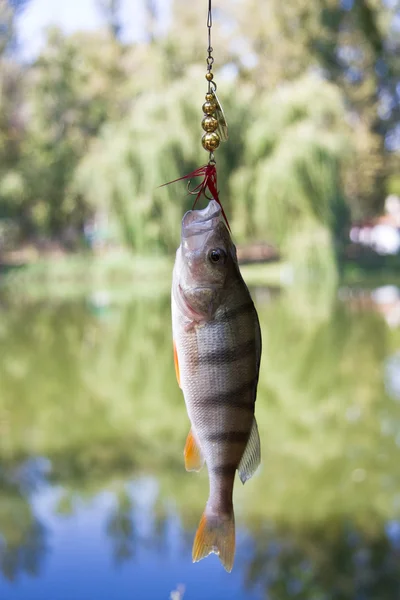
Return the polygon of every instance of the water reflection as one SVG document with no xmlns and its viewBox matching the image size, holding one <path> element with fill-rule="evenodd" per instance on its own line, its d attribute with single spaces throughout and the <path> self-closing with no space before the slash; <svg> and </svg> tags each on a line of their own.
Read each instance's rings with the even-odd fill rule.
<svg viewBox="0 0 400 600">
<path fill-rule="evenodd" d="M 135 529 L 131 516 L 133 507 L 131 497 L 125 492 L 123 492 L 116 497 L 116 506 L 107 520 L 106 527 L 106 532 L 111 541 L 112 549 L 112 554 L 116 564 L 129 560 L 134 556 L 135 550 Z"/>
<path fill-rule="evenodd" d="M 366 598 L 393 599 L 400 596 L 400 555 L 396 552 L 390 539 L 381 531 L 370 532 L 356 526 L 350 521 L 335 521 L 326 525 L 298 531 L 280 530 L 273 526 L 266 526 L 258 533 L 253 549 L 253 556 L 247 567 L 246 577 L 250 586 L 262 583 L 264 589 L 272 600 L 284 598 L 318 598 L 357 599 Z M 267 538 L 270 542 L 265 544 Z"/>
<path fill-rule="evenodd" d="M 36 489 L 38 478 L 38 466 L 34 460 L 30 460 L 11 468 L 1 468 L 0 476 L 0 568 L 3 575 L 9 580 L 15 580 L 20 573 L 26 573 L 34 576 L 38 575 L 47 550 L 46 529 L 36 514 L 29 498 L 30 492 Z"/>
<path fill-rule="evenodd" d="M 0 559 L 0 598 L 112 598 L 115 586 L 124 591 L 118 598 L 132 598 L 134 589 L 146 597 L 165 598 L 182 583 L 189 598 L 270 598 L 394 599 L 400 596 L 400 486 L 399 457 L 400 406 L 386 376 L 400 347 L 399 330 L 368 305 L 319 296 L 313 311 L 313 294 L 297 293 L 268 294 L 256 290 L 264 344 L 257 412 L 263 450 L 263 467 L 253 480 L 235 491 L 238 549 L 234 574 L 223 574 L 215 557 L 192 566 L 190 557 L 193 534 L 207 495 L 207 474 L 187 474 L 182 467 L 182 450 L 189 425 L 179 390 L 174 380 L 170 338 L 169 299 L 137 300 L 125 305 L 105 304 L 99 312 L 86 302 L 5 307 L 0 322 Z M 79 584 L 68 597 L 62 590 L 65 563 L 79 575 Z"/>
</svg>

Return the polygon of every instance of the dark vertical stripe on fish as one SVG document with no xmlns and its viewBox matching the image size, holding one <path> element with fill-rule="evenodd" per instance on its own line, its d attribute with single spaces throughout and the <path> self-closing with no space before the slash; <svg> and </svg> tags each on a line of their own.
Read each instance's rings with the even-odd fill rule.
<svg viewBox="0 0 400 600">
<path fill-rule="evenodd" d="M 228 322 L 237 317 L 255 311 L 254 303 L 251 301 L 244 304 L 234 308 L 223 311 L 225 312 L 214 322 Z"/>
<path fill-rule="evenodd" d="M 245 400 L 245 396 L 250 392 L 254 391 L 258 380 L 258 376 L 240 386 L 240 387 L 233 390 L 205 397 L 199 401 L 198 406 L 210 408 L 214 407 L 217 408 L 223 407 L 240 408 L 246 410 L 250 410 L 254 411 L 254 397 L 251 397 L 251 400 Z"/>
<path fill-rule="evenodd" d="M 256 347 L 255 340 L 253 339 L 240 344 L 233 349 L 229 348 L 222 350 L 215 350 L 199 356 L 199 364 L 204 365 L 215 365 L 220 366 L 234 362 L 240 359 L 256 353 Z"/>
<path fill-rule="evenodd" d="M 220 443 L 222 442 L 235 444 L 234 443 L 240 444 L 239 443 L 245 444 L 248 441 L 250 432 L 248 431 L 245 432 L 241 431 L 227 431 L 225 432 L 220 432 L 209 434 L 205 436 L 208 441 L 214 443 Z"/>
<path fill-rule="evenodd" d="M 237 468 L 237 464 L 222 464 L 220 465 L 215 466 L 212 468 L 212 472 L 214 475 L 221 476 L 230 476 L 235 473 L 235 472 Z"/>
<path fill-rule="evenodd" d="M 223 309 L 219 315 L 214 319 L 208 322 L 207 326 L 211 328 L 212 327 L 216 327 L 220 325 L 226 323 L 230 323 L 238 317 L 248 314 L 257 314 L 254 304 L 251 300 L 243 304 L 231 309 Z"/>
</svg>

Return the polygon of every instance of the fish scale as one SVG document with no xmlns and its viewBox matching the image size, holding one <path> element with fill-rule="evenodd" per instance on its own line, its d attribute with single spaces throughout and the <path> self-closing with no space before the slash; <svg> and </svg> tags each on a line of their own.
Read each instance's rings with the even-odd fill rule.
<svg viewBox="0 0 400 600">
<path fill-rule="evenodd" d="M 243 483 L 252 476 L 260 461 L 259 437 L 254 412 L 261 352 L 261 336 L 257 314 L 249 292 L 241 276 L 237 262 L 235 249 L 216 202 L 211 201 L 206 209 L 199 211 L 190 211 L 183 217 L 181 243 L 175 261 L 172 290 L 172 320 L 177 374 L 184 396 L 191 427 L 185 449 L 185 461 L 187 470 L 199 470 L 205 461 L 208 469 L 210 488 L 209 498 L 194 541 L 193 558 L 196 562 L 212 552 L 217 553 L 228 572 L 232 569 L 235 547 L 234 519 L 232 501 L 234 478 L 237 469 Z"/>
</svg>

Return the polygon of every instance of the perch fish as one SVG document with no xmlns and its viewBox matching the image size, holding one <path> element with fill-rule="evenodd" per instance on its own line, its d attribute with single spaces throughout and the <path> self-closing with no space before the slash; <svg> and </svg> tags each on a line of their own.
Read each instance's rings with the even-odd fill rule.
<svg viewBox="0 0 400 600">
<path fill-rule="evenodd" d="M 210 491 L 208 500 L 195 537 L 192 556 L 195 563 L 213 552 L 217 554 L 226 570 L 232 571 L 235 551 L 235 527 L 232 497 L 236 469 L 243 484 L 253 475 L 260 462 L 260 441 L 254 413 L 261 354 L 261 334 L 257 313 L 247 287 L 240 274 L 235 248 L 216 201 L 211 200 L 205 209 L 188 211 L 182 219 L 181 244 L 177 251 L 173 274 L 172 291 L 172 322 L 175 366 L 178 383 L 182 389 L 191 425 L 184 451 L 185 466 L 188 471 L 200 471 L 205 461 L 208 469 Z"/>
</svg>

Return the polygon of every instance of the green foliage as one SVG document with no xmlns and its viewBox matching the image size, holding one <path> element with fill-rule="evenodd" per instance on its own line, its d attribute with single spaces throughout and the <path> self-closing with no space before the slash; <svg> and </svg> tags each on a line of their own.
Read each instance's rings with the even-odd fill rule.
<svg viewBox="0 0 400 600">
<path fill-rule="evenodd" d="M 101 126 L 107 119 L 119 117 L 123 114 L 122 106 L 127 85 L 123 68 L 119 65 L 123 50 L 114 40 L 102 33 L 80 34 L 67 38 L 56 29 L 51 29 L 48 35 L 48 45 L 28 74 L 29 80 L 29 93 L 26 109 L 29 113 L 29 118 L 22 127 L 18 147 L 18 173 L 22 182 L 12 194 L 7 186 L 3 202 L 5 206 L 13 202 L 15 209 L 22 209 L 24 216 L 21 224 L 26 232 L 36 231 L 45 234 L 60 234 L 66 225 L 80 226 L 88 212 L 84 200 L 70 195 L 70 182 L 75 169 L 87 150 L 88 143 L 98 132 Z M 21 188 L 23 189 L 22 207 L 20 202 Z M 97 51 L 101 44 L 102 52 Z"/>
<path fill-rule="evenodd" d="M 279 245 L 283 256 L 308 270 L 333 272 L 336 258 L 340 256 L 340 236 L 351 212 L 358 217 L 380 211 L 387 179 L 399 170 L 396 156 L 388 158 L 383 138 L 397 120 L 395 103 L 390 114 L 382 114 L 382 94 L 393 94 L 399 64 L 394 59 L 398 45 L 391 28 L 396 8 L 369 0 L 346 7 L 332 0 L 297 0 L 288 4 L 273 0 L 265 7 L 251 0 L 235 4 L 222 0 L 215 5 L 214 36 L 216 78 L 230 129 L 230 140 L 217 151 L 220 192 L 239 241 L 267 237 Z M 124 45 L 120 40 L 119 2 L 98 0 L 106 25 L 104 31 L 66 36 L 56 29 L 50 30 L 44 50 L 34 63 L 23 68 L 11 55 L 0 63 L 0 217 L 17 221 L 22 237 L 78 239 L 87 220 L 107 217 L 108 240 L 140 252 L 161 251 L 172 252 L 177 243 L 181 213 L 191 205 L 191 197 L 184 199 L 184 183 L 157 189 L 161 185 L 203 164 L 208 159 L 201 147 L 201 106 L 206 88 L 201 56 L 205 59 L 204 19 L 183 0 L 175 0 L 170 30 L 165 36 L 156 36 L 157 15 L 151 2 L 147 4 L 146 42 Z M 233 68 L 229 79 L 223 66 Z"/>
<path fill-rule="evenodd" d="M 273 89 L 283 81 L 296 79 L 307 71 L 322 71 L 325 77 L 341 89 L 346 100 L 349 118 L 352 123 L 357 151 L 346 188 L 348 199 L 355 216 L 375 214 L 382 209 L 384 197 L 384 183 L 389 172 L 384 144 L 385 136 L 399 119 L 400 107 L 395 90 L 400 76 L 399 47 L 399 38 L 395 23 L 400 8 L 397 2 L 385 3 L 374 0 L 361 0 L 347 3 L 334 0 L 298 0 L 286 4 L 278 0 L 270 0 L 267 7 L 254 0 L 237 4 L 236 35 L 244 36 L 244 42 L 240 47 L 249 51 L 254 58 L 249 69 L 245 62 L 246 53 L 238 52 L 235 60 L 246 79 L 256 78 L 259 86 L 265 89 Z"/>
<path fill-rule="evenodd" d="M 175 186 L 170 186 L 158 191 L 158 186 L 180 176 L 181 169 L 196 167 L 196 160 L 201 160 L 197 133 L 190 125 L 196 122 L 196 104 L 192 102 L 194 78 L 188 81 L 179 80 L 168 88 L 163 96 L 151 91 L 144 93 L 137 99 L 131 117 L 122 123 L 105 127 L 100 137 L 82 162 L 76 174 L 75 184 L 77 193 L 84 195 L 93 205 L 105 208 L 120 228 L 118 238 L 139 252 L 158 245 L 170 251 L 176 247 L 178 231 L 176 225 L 181 221 L 182 203 L 179 199 L 179 189 Z M 192 90 L 192 97 L 188 97 L 188 89 Z"/>
<path fill-rule="evenodd" d="M 400 175 L 395 175 L 395 174 L 389 179 L 388 184 L 388 193 L 390 194 L 394 194 L 400 196 Z"/>
<path fill-rule="evenodd" d="M 221 148 L 219 166 L 220 181 L 231 181 L 230 186 L 221 190 L 228 212 L 233 213 L 234 230 L 238 239 L 245 240 L 252 236 L 272 239 L 286 250 L 288 238 L 297 236 L 299 241 L 311 233 L 309 254 L 322 242 L 331 258 L 331 238 L 338 230 L 336 220 L 343 209 L 341 172 L 348 148 L 347 129 L 343 124 L 344 110 L 338 91 L 318 78 L 309 77 L 261 99 L 244 89 L 234 90 L 230 84 L 226 89 L 227 111 L 231 110 L 233 118 L 230 124 L 230 143 Z M 201 98 L 201 89 L 198 83 L 198 70 L 168 87 L 163 96 L 148 92 L 139 97 L 130 121 L 106 128 L 77 170 L 76 191 L 108 211 L 121 228 L 120 237 L 138 251 L 157 245 L 171 251 L 177 244 L 177 224 L 186 206 L 175 199 L 185 184 L 175 184 L 157 191 L 156 186 L 193 169 L 202 159 L 199 143 L 200 131 L 193 131 L 190 124 L 196 121 L 196 104 L 192 99 Z M 157 213 L 157 222 L 150 217 Z"/>
<path fill-rule="evenodd" d="M 234 202 L 235 215 L 234 230 L 240 229 L 244 239 L 249 236 L 271 239 L 280 246 L 294 264 L 318 267 L 330 270 L 334 267 L 332 248 L 332 237 L 338 237 L 343 221 L 339 222 L 345 210 L 341 177 L 346 159 L 349 152 L 348 129 L 343 123 L 344 109 L 340 95 L 335 87 L 321 81 L 319 77 L 310 76 L 296 82 L 289 84 L 266 97 L 259 108 L 259 117 L 254 119 L 246 134 L 243 162 L 232 177 L 231 196 Z"/>
</svg>

